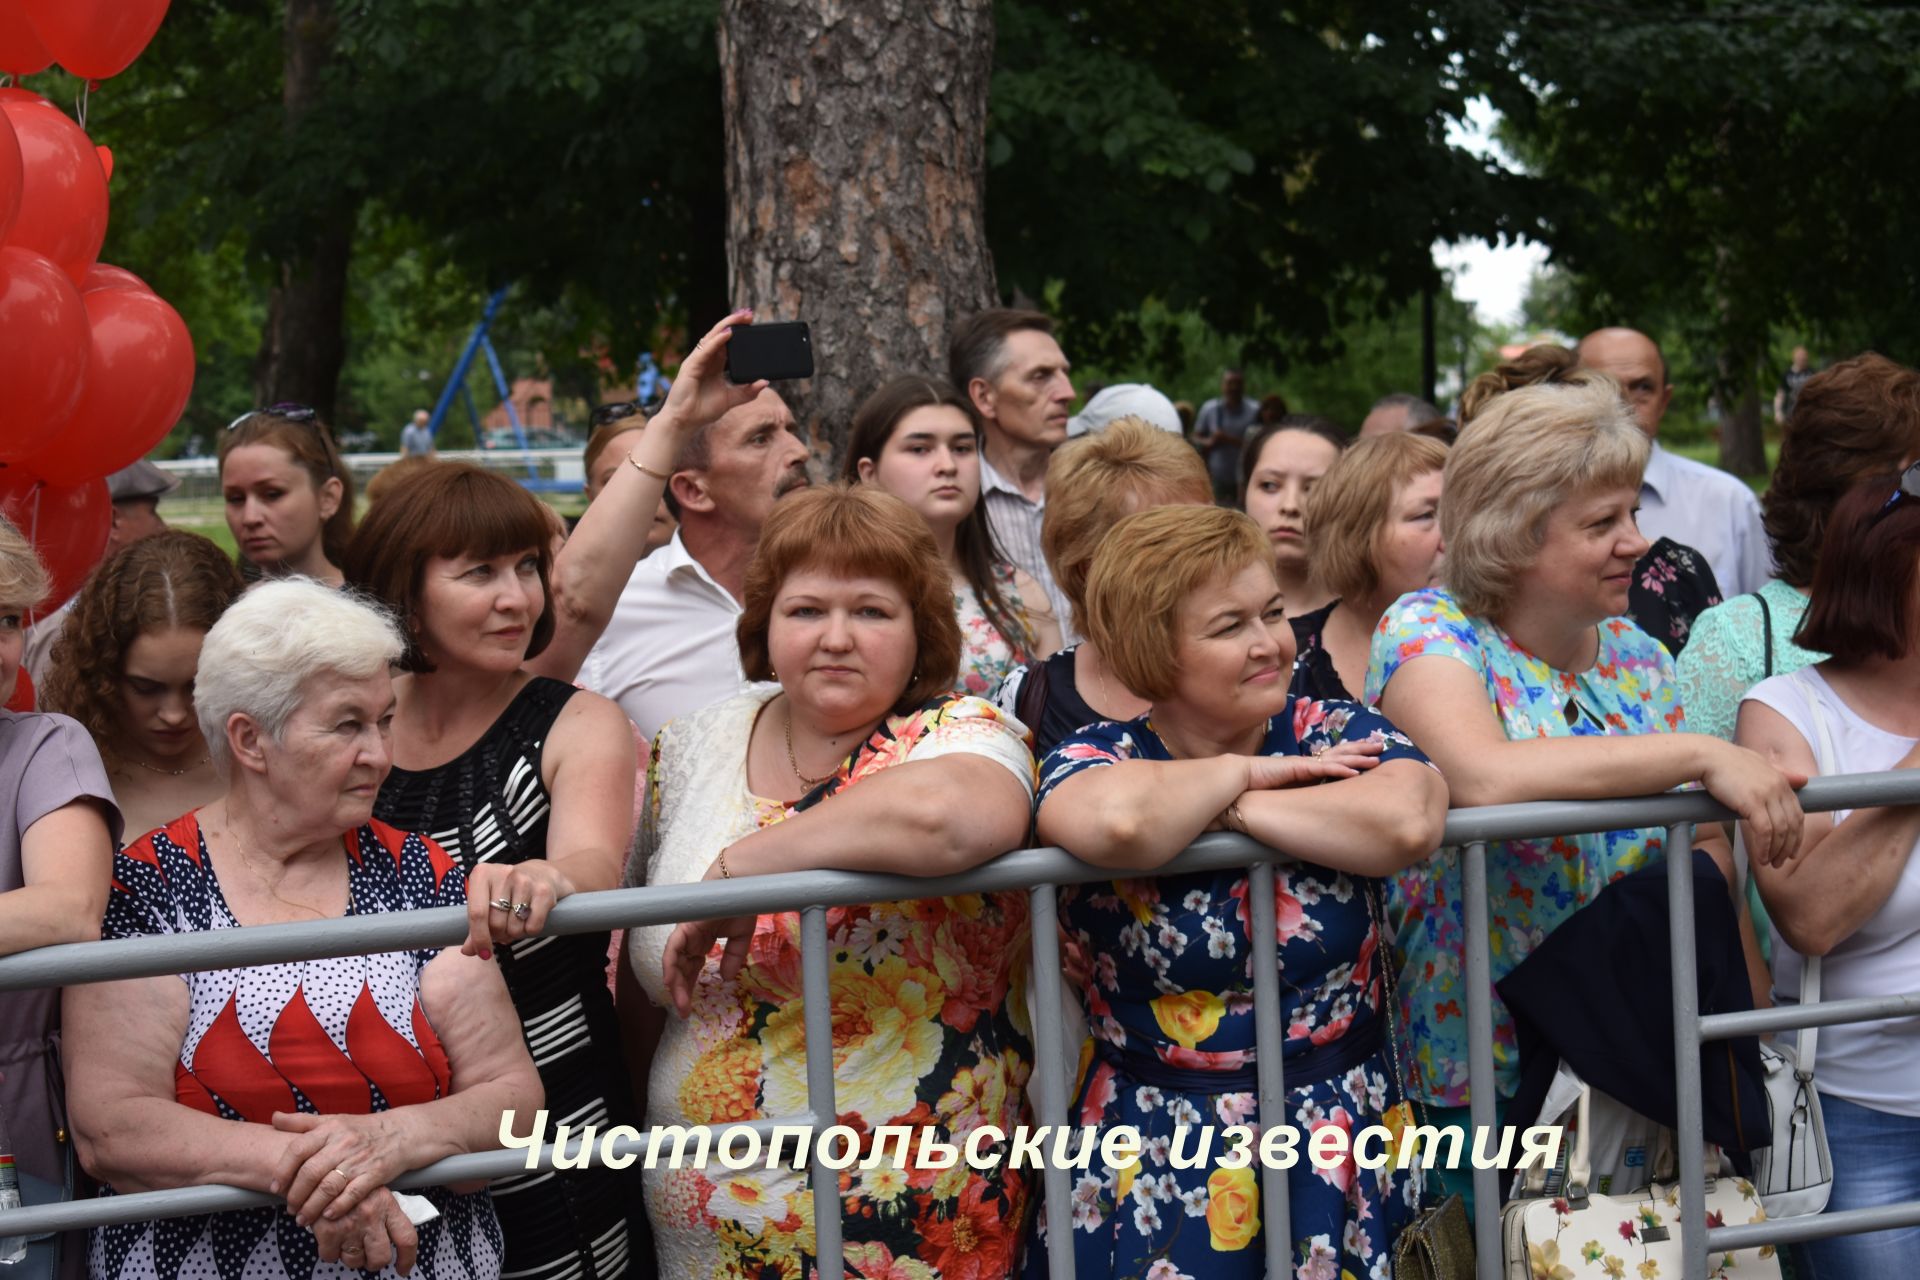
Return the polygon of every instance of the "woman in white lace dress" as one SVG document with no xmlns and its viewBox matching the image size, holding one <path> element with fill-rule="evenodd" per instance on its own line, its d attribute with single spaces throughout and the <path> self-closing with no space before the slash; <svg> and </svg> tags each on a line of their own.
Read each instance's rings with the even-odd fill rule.
<svg viewBox="0 0 1920 1280">
<path fill-rule="evenodd" d="M 946 567 L 921 517 L 896 497 L 866 485 L 818 489 L 784 499 L 767 523 L 748 576 L 738 636 L 747 677 L 777 681 L 668 724 L 654 741 L 648 802 L 629 880 L 657 885 L 817 868 L 933 875 L 959 873 L 1023 843 L 1034 780 L 1021 726 L 981 699 L 950 694 L 961 647 Z M 1028 926 L 1024 894 L 999 893 L 849 907 L 828 912 L 838 1121 L 871 1137 L 881 1126 L 907 1126 L 939 1142 L 963 1142 L 977 1127 L 1021 1124 L 1031 1058 L 1023 988 Z M 628 959 L 654 1002 L 674 1008 L 651 1067 L 648 1125 L 720 1124 L 793 1114 L 807 1105 L 797 914 L 789 913 L 630 931 Z M 860 1275 L 1005 1276 L 1016 1267 L 1030 1191 L 1020 1171 L 921 1168 L 887 1159 L 850 1172 L 842 1189 L 847 1263 Z M 777 1164 L 733 1171 L 714 1164 L 646 1172 L 646 1196 L 664 1275 L 694 1278 L 799 1274 L 812 1252 L 814 1213 L 806 1173 Z"/>
</svg>

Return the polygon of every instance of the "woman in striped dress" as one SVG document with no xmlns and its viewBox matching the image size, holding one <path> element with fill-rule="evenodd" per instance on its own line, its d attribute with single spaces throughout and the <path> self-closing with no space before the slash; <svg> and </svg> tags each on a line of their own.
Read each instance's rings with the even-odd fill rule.
<svg viewBox="0 0 1920 1280">
<path fill-rule="evenodd" d="M 349 582 L 395 609 L 408 636 L 392 725 L 393 770 L 378 792 L 376 819 L 427 835 L 460 862 L 468 877 L 469 953 L 498 956 L 555 1124 L 608 1126 L 633 1123 L 635 1114 L 606 979 L 608 934 L 538 937 L 553 903 L 571 893 L 615 887 L 630 839 L 635 751 L 625 716 L 608 700 L 527 669 L 555 635 L 554 611 L 549 608 L 550 526 L 540 501 L 513 481 L 470 465 L 435 464 L 372 509 L 345 557 Z M 502 1275 L 520 1280 L 607 1280 L 652 1269 L 634 1265 L 639 1179 L 614 1170 L 594 1169 L 564 1174 L 529 1173 L 492 1184 L 506 1250 Z"/>
</svg>

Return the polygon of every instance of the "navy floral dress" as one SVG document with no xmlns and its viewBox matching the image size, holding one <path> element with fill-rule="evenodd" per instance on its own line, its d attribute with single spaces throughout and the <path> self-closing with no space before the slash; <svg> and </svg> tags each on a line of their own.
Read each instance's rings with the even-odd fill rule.
<svg viewBox="0 0 1920 1280">
<path fill-rule="evenodd" d="M 1249 945 L 1248 877 L 1235 870 L 1089 884 L 1059 890 L 1060 922 L 1094 959 L 1092 983 L 1083 993 L 1092 1035 L 1084 1052 L 1071 1122 L 1105 1129 L 1126 1124 L 1139 1129 L 1145 1152 L 1130 1168 L 1104 1168 L 1099 1158 L 1077 1175 L 1071 1204 L 1077 1275 L 1095 1280 L 1255 1279 L 1265 1275 L 1256 1154 L 1249 1168 L 1224 1168 L 1227 1126 L 1258 1128 L 1252 964 L 1274 952 Z M 1321 1127 L 1402 1126 L 1409 1115 L 1389 1063 L 1376 932 L 1366 902 L 1380 882 L 1284 858 L 1274 865 L 1289 1124 L 1298 1129 L 1298 1162 L 1288 1173 L 1292 1240 L 1289 1276 L 1312 1280 L 1388 1278 L 1390 1244 L 1411 1216 L 1412 1180 L 1389 1169 L 1314 1169 L 1306 1157 L 1308 1136 Z M 1383 717 L 1354 703 L 1299 698 L 1268 726 L 1263 755 L 1314 755 L 1342 741 L 1380 740 L 1383 761 L 1427 759 Z M 1133 759 L 1168 760 L 1172 757 L 1145 716 L 1133 722 L 1093 724 L 1064 739 L 1044 761 L 1037 803 L 1043 807 L 1054 788 L 1079 773 Z M 1047 1274 L 1045 1214 L 1028 1252 L 1028 1277 Z M 1178 1154 L 1190 1164 L 1211 1128 L 1208 1157 L 1183 1170 L 1173 1159 L 1176 1130 L 1183 1128 Z"/>
</svg>

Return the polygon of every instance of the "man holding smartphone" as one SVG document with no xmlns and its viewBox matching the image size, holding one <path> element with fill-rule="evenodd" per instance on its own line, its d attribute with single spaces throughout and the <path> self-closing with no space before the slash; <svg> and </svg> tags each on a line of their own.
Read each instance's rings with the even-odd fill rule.
<svg viewBox="0 0 1920 1280">
<path fill-rule="evenodd" d="M 1042 585 L 1069 644 L 1079 638 L 1068 602 L 1054 581 L 1041 547 L 1046 469 L 1053 450 L 1066 439 L 1074 391 L 1069 378 L 1070 364 L 1054 337 L 1051 318 L 1033 310 L 994 309 L 971 316 L 956 328 L 950 344 L 950 380 L 971 405 L 984 437 L 980 482 L 989 524 L 999 553 Z"/>
</svg>

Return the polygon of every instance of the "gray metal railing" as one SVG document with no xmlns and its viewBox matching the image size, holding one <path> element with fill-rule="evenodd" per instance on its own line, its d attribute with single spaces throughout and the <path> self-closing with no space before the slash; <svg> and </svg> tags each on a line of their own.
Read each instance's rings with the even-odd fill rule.
<svg viewBox="0 0 1920 1280">
<path fill-rule="evenodd" d="M 575 895 L 552 911 L 546 933 L 565 934 L 738 915 L 800 910 L 809 1113 L 713 1128 L 716 1134 L 746 1127 L 766 1134 L 775 1124 L 832 1124 L 835 1117 L 826 909 L 836 906 L 1024 889 L 1031 900 L 1034 987 L 1041 1001 L 1053 1000 L 1061 982 L 1055 887 L 1115 878 L 1057 849 L 1021 850 L 961 875 L 933 878 L 820 871 Z M 1704 1018 L 1698 1014 L 1691 933 L 1691 859 L 1670 857 L 1682 1212 L 1687 1280 L 1706 1280 L 1707 1253 L 1920 1223 L 1920 1202 L 1706 1230 L 1704 1216 L 1704 1146 L 1697 1051 L 1699 1042 L 1804 1026 L 1871 1020 L 1920 1013 L 1920 992 Z M 0 959 L 0 991 L 456 944 L 468 931 L 464 909 L 451 908 L 133 940 L 61 945 Z M 1533 803 L 1452 811 L 1446 826 L 1446 844 L 1462 847 L 1472 1123 L 1491 1128 L 1495 1123 L 1486 854 L 1488 841 L 1667 826 L 1669 850 L 1689 848 L 1690 824 L 1732 816 L 1702 791 L 1617 800 Z M 200 1186 L 0 1212 L 0 1237 L 275 1204 L 274 1198 L 234 1187 Z M 1275 939 L 1272 859 L 1280 856 L 1237 834 L 1205 835 L 1159 871 L 1163 875 L 1246 867 L 1250 875 L 1251 937 Z M 1254 966 L 1257 1085 L 1263 1128 L 1284 1122 L 1283 1037 L 1277 962 Z M 1801 794 L 1808 812 L 1920 802 L 1920 770 L 1816 779 Z M 1074 1050 L 1043 1013 L 1034 1027 L 1037 1124 L 1066 1125 Z M 501 1176 L 526 1169 L 526 1153 L 509 1150 L 456 1156 L 408 1174 L 394 1185 L 405 1188 Z M 843 1274 L 838 1177 L 820 1163 L 817 1148 L 812 1173 L 819 1275 Z M 1261 1164 L 1266 1269 L 1275 1277 L 1291 1273 L 1286 1173 Z M 1052 1272 L 1060 1280 L 1073 1276 L 1070 1192 L 1065 1168 L 1048 1160 L 1043 1171 Z M 1473 1169 L 1480 1280 L 1501 1280 L 1496 1169 Z M 550 1144 L 538 1153 L 543 1168 L 578 1156 L 578 1136 L 564 1152 Z M 615 1155 L 632 1150 L 632 1140 L 614 1145 Z"/>
</svg>

